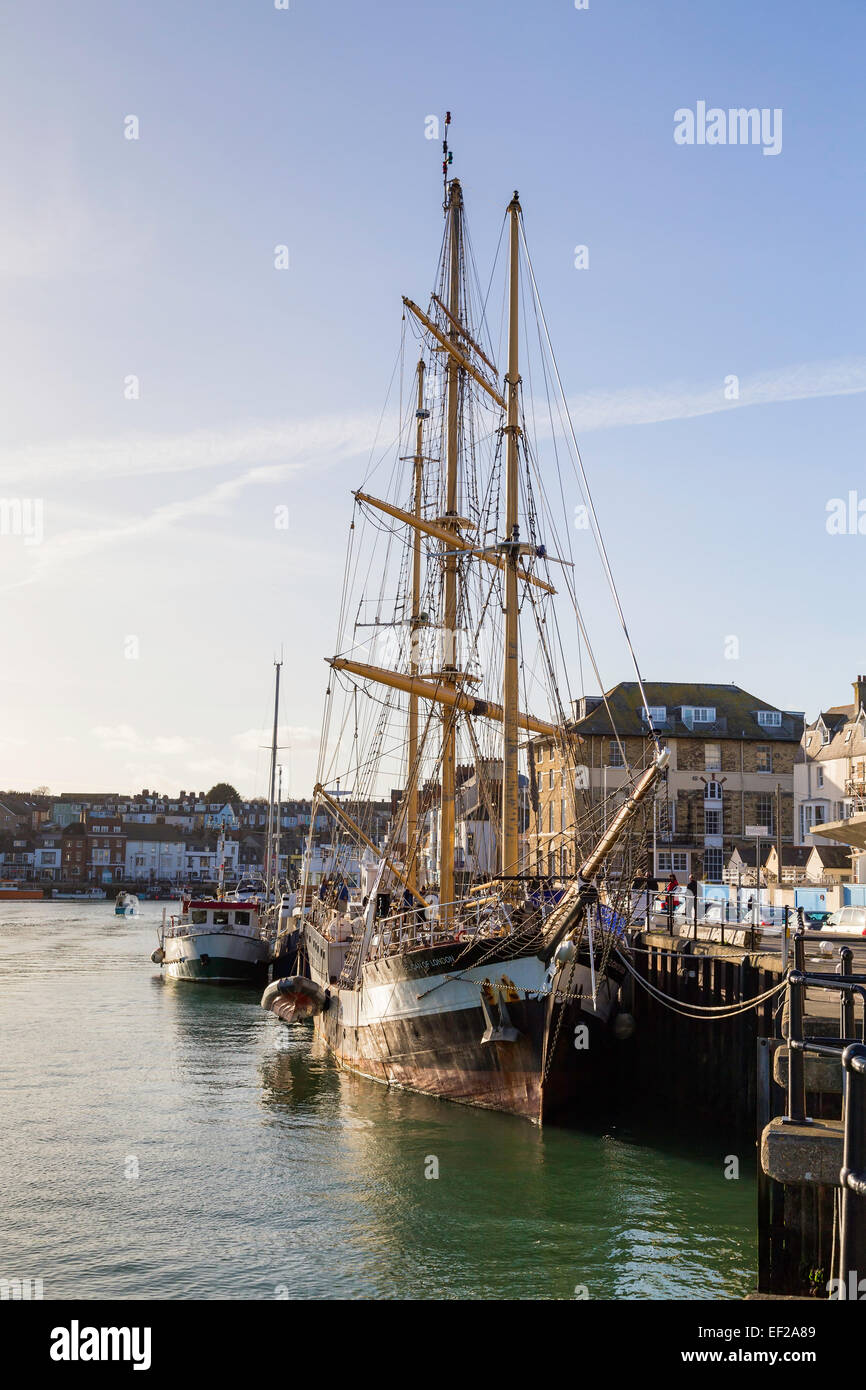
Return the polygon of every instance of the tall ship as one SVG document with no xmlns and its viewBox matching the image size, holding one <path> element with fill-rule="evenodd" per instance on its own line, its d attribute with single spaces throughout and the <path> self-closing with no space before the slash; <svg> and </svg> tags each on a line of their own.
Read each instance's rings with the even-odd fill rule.
<svg viewBox="0 0 866 1390">
<path fill-rule="evenodd" d="M 637 843 L 667 760 L 647 707 L 648 737 L 640 765 L 629 769 L 624 795 L 593 803 L 574 725 L 574 673 L 595 662 L 577 600 L 573 518 L 576 488 L 587 506 L 617 622 L 628 636 L 588 489 L 537 291 L 516 191 L 507 206 L 500 241 L 505 283 L 500 303 L 505 374 L 500 374 L 489 327 L 493 300 L 481 292 L 471 253 L 461 183 L 451 176 L 447 140 L 443 166 L 445 225 L 435 287 L 424 307 L 403 298 L 399 421 L 393 446 L 373 448 L 368 475 L 354 494 L 336 652 L 331 658 L 307 861 L 317 815 L 324 811 L 333 819 L 332 871 L 321 883 L 301 885 L 302 932 L 295 970 L 270 984 L 261 1003 L 286 1023 L 309 1015 L 341 1066 L 380 1082 L 544 1122 L 564 1118 L 592 1089 L 619 1005 L 630 904 L 629 844 Z M 527 330 L 539 344 L 543 366 L 527 393 L 521 374 Z M 390 795 L 393 808 L 385 835 L 377 834 L 372 810 Z M 554 749 L 563 772 L 552 807 Z M 360 879 L 339 867 L 340 846 L 347 864 L 361 865 Z"/>
</svg>

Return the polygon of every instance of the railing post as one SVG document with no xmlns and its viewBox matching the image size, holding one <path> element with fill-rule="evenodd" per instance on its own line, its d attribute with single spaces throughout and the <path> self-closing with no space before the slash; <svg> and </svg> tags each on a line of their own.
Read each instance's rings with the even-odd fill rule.
<svg viewBox="0 0 866 1390">
<path fill-rule="evenodd" d="M 840 994 L 840 1038 L 844 1040 L 853 1039 L 855 1024 L 855 998 L 852 990 L 842 990 Z M 839 951 L 839 960 L 838 973 L 843 976 L 850 975 L 853 956 L 851 948 L 843 945 Z"/>
<path fill-rule="evenodd" d="M 792 1044 L 803 1042 L 803 1011 L 804 993 L 803 976 L 804 954 L 802 933 L 798 931 L 794 937 L 794 969 L 788 972 L 788 1106 L 787 1121 L 803 1125 L 806 1121 L 805 1060 L 802 1049 Z"/>
<path fill-rule="evenodd" d="M 789 953 L 789 906 L 785 904 L 784 911 L 784 918 L 782 932 L 782 961 L 783 969 L 787 968 Z"/>
<path fill-rule="evenodd" d="M 866 1044 L 854 1043 L 845 1048 L 842 1057 L 845 1081 L 845 1098 L 843 1162 L 839 1180 L 841 1189 L 840 1214 L 839 1278 L 841 1283 L 839 1297 L 843 1299 L 848 1296 L 852 1263 L 856 1258 L 857 1240 L 855 1202 L 863 1197 L 866 1162 L 866 1094 L 864 1090 L 866 1075 Z M 860 1275 L 854 1270 L 854 1283 L 856 1287 Z M 855 1286 L 853 1297 L 858 1297 L 858 1290 Z"/>
</svg>

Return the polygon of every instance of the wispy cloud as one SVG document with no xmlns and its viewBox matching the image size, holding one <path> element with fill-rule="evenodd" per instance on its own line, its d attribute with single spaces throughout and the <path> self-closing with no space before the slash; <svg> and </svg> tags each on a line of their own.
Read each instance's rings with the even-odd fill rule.
<svg viewBox="0 0 866 1390">
<path fill-rule="evenodd" d="M 134 436 L 113 440 L 92 439 L 44 442 L 5 450 L 0 458 L 0 480 L 8 483 L 20 478 L 44 480 L 55 478 L 76 482 L 232 468 L 249 471 L 225 486 L 239 488 L 266 478 L 267 465 L 288 469 L 321 466 L 321 462 L 367 453 L 375 436 L 392 438 L 397 428 L 396 418 L 379 419 L 372 414 L 356 413 L 342 416 L 336 414 L 227 431 L 197 430 L 170 436 Z M 664 386 L 634 386 L 611 391 L 592 390 L 570 396 L 569 405 L 577 430 L 586 431 L 675 420 L 762 405 L 866 392 L 866 358 L 784 366 L 739 379 L 739 399 L 726 400 L 723 382 L 699 385 L 672 382 Z M 169 517 L 170 508 L 160 508 L 159 515 Z"/>
<path fill-rule="evenodd" d="M 302 466 L 307 462 L 317 463 L 324 458 L 338 458 L 368 450 L 378 424 L 374 415 L 354 415 L 324 417 L 228 431 L 197 430 L 170 436 L 131 436 L 114 440 L 92 439 L 44 442 L 5 450 L 0 458 L 0 479 L 11 481 L 20 478 L 47 480 L 55 478 L 77 482 L 190 472 L 224 468 L 242 469 L 271 464 Z"/>
<path fill-rule="evenodd" d="M 314 750 L 318 748 L 320 739 L 320 731 L 301 726 L 288 726 L 280 725 L 278 732 L 278 746 L 295 751 L 304 750 Z M 250 729 L 232 736 L 232 743 L 243 752 L 254 752 L 269 745 L 268 739 L 261 729 Z"/>
<path fill-rule="evenodd" d="M 611 392 L 593 391 L 570 397 L 569 406 L 577 433 L 627 426 L 643 425 L 691 418 L 750 407 L 866 392 L 866 357 L 783 367 L 739 379 L 739 398 L 726 400 L 723 381 L 698 387 L 680 383 L 658 388 L 638 387 Z"/>
<path fill-rule="evenodd" d="M 43 444 L 10 451 L 0 460 L 0 478 L 4 486 L 26 476 L 30 493 L 52 478 L 78 483 L 120 477 L 147 476 L 232 468 L 235 474 L 188 498 L 167 502 L 145 514 L 77 528 L 51 536 L 50 543 L 26 550 L 26 567 L 7 588 L 32 583 L 54 569 L 108 547 L 155 536 L 194 519 L 225 516 L 247 489 L 284 480 L 301 472 L 320 471 L 346 458 L 367 453 L 375 436 L 391 439 L 397 432 L 397 420 L 356 414 L 324 417 L 229 432 L 198 431 L 167 437 Z M 740 379 L 738 399 L 726 400 L 723 382 L 698 387 L 685 384 L 588 392 L 573 396 L 568 403 L 578 436 L 592 431 L 669 422 L 751 407 L 866 392 L 866 358 L 783 367 Z M 539 428 L 544 431 L 542 408 L 537 404 Z"/>
</svg>

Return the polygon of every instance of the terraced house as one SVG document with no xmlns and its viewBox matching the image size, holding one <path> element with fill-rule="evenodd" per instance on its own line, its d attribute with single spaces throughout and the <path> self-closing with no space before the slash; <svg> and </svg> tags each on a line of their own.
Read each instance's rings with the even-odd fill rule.
<svg viewBox="0 0 866 1390">
<path fill-rule="evenodd" d="M 766 833 L 765 847 L 777 834 L 777 806 L 781 815 L 782 842 L 793 843 L 793 773 L 803 728 L 803 712 L 783 710 L 731 684 L 644 682 L 654 727 L 671 754 L 666 780 L 645 819 L 643 842 L 628 864 L 612 862 L 610 871 L 634 875 L 649 865 L 659 880 L 674 872 L 681 883 L 694 876 L 719 883 L 734 846 L 758 826 Z M 651 738 L 637 682 L 621 682 L 602 696 L 587 696 L 575 703 L 565 742 L 543 737 L 531 741 L 535 791 L 528 846 L 530 859 L 543 872 L 560 877 L 576 872 L 576 822 L 592 812 L 597 823 L 613 814 L 629 788 L 626 766 L 641 766 L 650 755 Z"/>
<path fill-rule="evenodd" d="M 829 707 L 803 730 L 802 746 L 795 770 L 795 782 L 797 843 L 804 845 L 848 847 L 853 853 L 853 879 L 860 884 L 866 882 L 866 676 L 859 674 L 853 682 L 853 700 L 848 704 Z"/>
</svg>

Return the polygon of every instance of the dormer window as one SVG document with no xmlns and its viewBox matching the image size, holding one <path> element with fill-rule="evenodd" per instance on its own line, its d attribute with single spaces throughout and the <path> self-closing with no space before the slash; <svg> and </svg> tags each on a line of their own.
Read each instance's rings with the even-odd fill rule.
<svg viewBox="0 0 866 1390">
<path fill-rule="evenodd" d="M 682 709 L 682 717 L 685 724 L 702 723 L 712 723 L 716 722 L 716 711 L 715 707 L 690 707 L 684 706 Z"/>
<path fill-rule="evenodd" d="M 643 721 L 647 723 L 647 713 L 649 713 L 649 717 L 654 725 L 666 722 L 667 718 L 667 711 L 666 706 L 650 706 L 642 708 L 641 714 Z"/>
<path fill-rule="evenodd" d="M 757 712 L 757 721 L 759 725 L 766 727 L 781 727 L 781 712 L 774 710 L 761 710 Z"/>
</svg>

